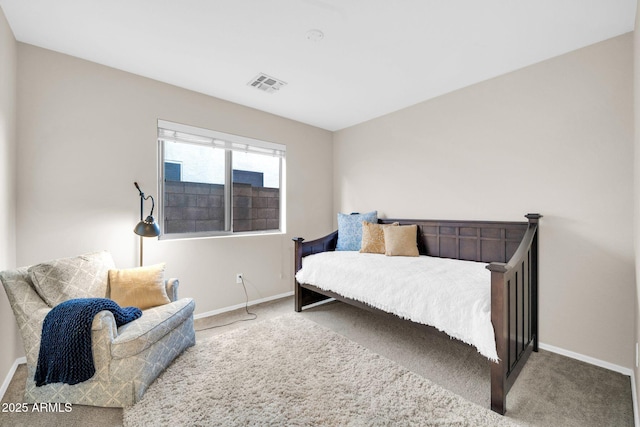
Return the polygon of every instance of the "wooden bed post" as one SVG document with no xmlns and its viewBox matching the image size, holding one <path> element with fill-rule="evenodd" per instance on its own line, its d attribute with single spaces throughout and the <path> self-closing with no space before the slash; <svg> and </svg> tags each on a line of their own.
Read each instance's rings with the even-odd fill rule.
<svg viewBox="0 0 640 427">
<path fill-rule="evenodd" d="M 295 275 L 302 267 L 302 242 L 306 239 L 299 237 L 292 239 L 295 243 L 294 252 L 295 257 L 294 274 L 294 296 L 295 312 L 301 312 L 303 304 L 302 294 L 302 290 L 298 282 L 295 277 Z"/>
<path fill-rule="evenodd" d="M 506 411 L 506 395 L 518 376 L 532 351 L 538 351 L 538 261 L 537 232 L 539 214 L 527 214 L 529 224 L 521 245 L 508 263 L 492 262 L 487 267 L 491 272 L 491 319 L 494 329 L 498 362 L 491 365 L 491 409 L 503 416 Z"/>
<path fill-rule="evenodd" d="M 533 337 L 533 351 L 537 352 L 539 351 L 538 326 L 538 233 L 536 231 L 531 247 L 531 259 L 530 272 L 531 276 L 532 308 L 531 319 L 532 325 L 531 325 Z M 534 225 L 537 226 L 542 215 L 535 213 L 526 214 L 526 217 L 529 221 L 530 226 Z"/>
<path fill-rule="evenodd" d="M 491 319 L 494 329 L 496 341 L 496 348 L 499 361 L 491 364 L 491 409 L 499 414 L 504 415 L 506 411 L 507 380 L 509 365 L 509 356 L 508 351 L 509 335 L 508 320 L 504 317 L 508 311 L 508 296 L 504 274 L 507 270 L 505 263 L 499 263 L 495 262 L 489 264 L 488 268 L 491 272 Z"/>
</svg>

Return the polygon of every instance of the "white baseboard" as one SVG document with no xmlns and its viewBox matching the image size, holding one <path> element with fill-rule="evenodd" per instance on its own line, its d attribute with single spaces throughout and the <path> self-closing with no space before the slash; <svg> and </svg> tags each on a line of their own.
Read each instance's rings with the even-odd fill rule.
<svg viewBox="0 0 640 427">
<path fill-rule="evenodd" d="M 323 305 L 337 300 L 333 299 L 335 298 L 329 298 L 310 304 L 304 306 L 303 309 L 308 309 Z"/>
<path fill-rule="evenodd" d="M 588 356 L 543 343 L 539 343 L 539 348 L 548 351 L 555 353 L 574 359 L 578 360 L 597 366 L 623 374 L 631 377 L 635 374 L 632 369 L 627 368 L 604 361 Z"/>
<path fill-rule="evenodd" d="M 0 400 L 2 400 L 7 389 L 14 375 L 17 368 L 20 364 L 26 363 L 26 357 L 21 357 L 16 359 L 13 364 L 6 376 L 2 385 L 0 388 Z"/>
<path fill-rule="evenodd" d="M 194 319 L 198 319 L 223 313 L 243 308 L 245 307 L 245 305 L 251 306 L 291 296 L 295 293 L 292 291 L 285 293 L 247 302 L 248 304 L 243 303 L 232 306 L 210 311 L 194 315 Z"/>
</svg>

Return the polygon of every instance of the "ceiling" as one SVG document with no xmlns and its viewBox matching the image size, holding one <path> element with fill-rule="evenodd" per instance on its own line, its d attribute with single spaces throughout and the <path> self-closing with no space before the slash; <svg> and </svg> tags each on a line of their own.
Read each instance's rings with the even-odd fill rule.
<svg viewBox="0 0 640 427">
<path fill-rule="evenodd" d="M 220 98 L 333 131 L 341 129 L 461 88 L 633 30 L 637 0 L 202 0 L 0 0 L 0 4 L 18 41 L 53 50 Z M 287 83 L 278 92 L 266 93 L 246 84 L 259 73 L 265 73 Z M 307 39 L 307 32 L 313 29 L 321 30 L 325 37 L 318 41 Z"/>
</svg>

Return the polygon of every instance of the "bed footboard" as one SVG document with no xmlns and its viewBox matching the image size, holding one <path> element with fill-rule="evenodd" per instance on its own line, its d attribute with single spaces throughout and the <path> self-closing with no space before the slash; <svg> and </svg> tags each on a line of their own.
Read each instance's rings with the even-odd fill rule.
<svg viewBox="0 0 640 427">
<path fill-rule="evenodd" d="M 318 239 L 304 243 L 304 238 L 299 237 L 292 239 L 295 243 L 294 253 L 295 259 L 295 274 L 302 268 L 302 258 L 308 255 L 323 252 L 335 250 L 339 233 L 335 230 L 333 233 Z M 295 311 L 300 312 L 304 306 L 328 299 L 329 297 L 303 287 L 294 279 L 294 287 Z"/>
<path fill-rule="evenodd" d="M 532 351 L 538 351 L 538 239 L 537 227 L 540 214 L 528 214 L 529 225 L 520 245 L 508 263 L 490 263 L 487 267 L 491 272 L 491 317 L 494 328 L 499 363 L 491 363 L 491 409 L 500 414 L 506 413 L 506 396 Z"/>
</svg>

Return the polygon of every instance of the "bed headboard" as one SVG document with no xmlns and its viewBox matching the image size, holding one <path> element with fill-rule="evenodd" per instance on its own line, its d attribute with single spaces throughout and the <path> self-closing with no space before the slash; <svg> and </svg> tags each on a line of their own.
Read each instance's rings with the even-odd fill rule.
<svg viewBox="0 0 640 427">
<path fill-rule="evenodd" d="M 418 224 L 418 246 L 420 254 L 439 257 L 485 262 L 508 262 L 518 247 L 528 227 L 528 222 L 469 221 L 443 220 L 380 219 L 379 223 L 387 224 L 397 222 L 401 225 Z"/>
</svg>

